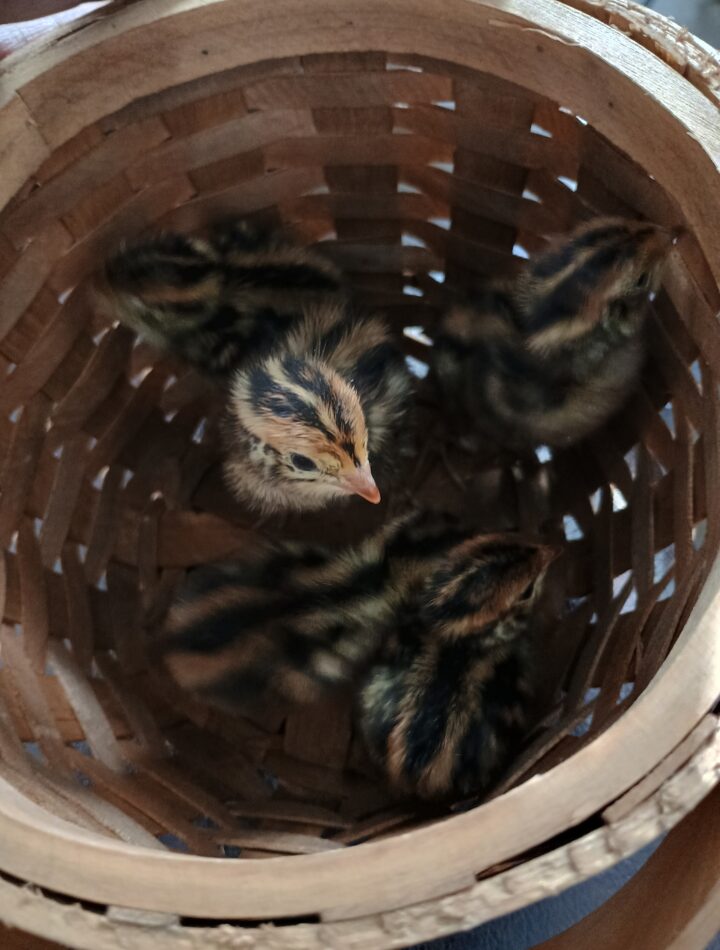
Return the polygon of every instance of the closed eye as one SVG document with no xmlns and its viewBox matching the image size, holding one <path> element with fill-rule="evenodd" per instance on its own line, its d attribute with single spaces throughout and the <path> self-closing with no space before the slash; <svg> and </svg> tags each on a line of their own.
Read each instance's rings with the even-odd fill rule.
<svg viewBox="0 0 720 950">
<path fill-rule="evenodd" d="M 646 288 L 649 284 L 650 280 L 650 276 L 648 272 L 643 272 L 638 278 L 635 285 L 637 289 L 642 289 Z"/>
<path fill-rule="evenodd" d="M 290 461 L 293 467 L 301 471 L 309 472 L 317 469 L 317 466 L 313 460 L 301 454 L 293 453 L 290 457 Z"/>
<path fill-rule="evenodd" d="M 529 584 L 523 592 L 520 598 L 519 597 L 520 602 L 524 602 L 530 600 L 533 594 L 534 590 L 534 584 Z"/>
</svg>

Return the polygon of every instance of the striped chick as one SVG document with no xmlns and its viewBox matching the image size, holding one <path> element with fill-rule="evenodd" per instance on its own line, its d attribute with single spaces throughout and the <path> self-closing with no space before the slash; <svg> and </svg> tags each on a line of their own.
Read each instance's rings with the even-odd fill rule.
<svg viewBox="0 0 720 950">
<path fill-rule="evenodd" d="M 119 319 L 157 348 L 175 354 L 204 375 L 223 380 L 246 361 L 267 350 L 301 318 L 304 306 L 340 296 L 341 276 L 329 259 L 310 249 L 300 247 L 282 234 L 253 227 L 245 221 L 232 219 L 215 225 L 207 239 L 168 232 L 124 248 L 107 261 L 94 286 L 95 305 L 111 319 Z"/>
<path fill-rule="evenodd" d="M 680 232 L 652 224 L 615 218 L 598 218 L 582 225 L 529 261 L 528 267 L 516 281 L 490 284 L 469 303 L 454 307 L 444 316 L 434 349 L 434 377 L 451 410 L 462 417 L 461 426 L 491 438 L 497 444 L 520 452 L 541 444 L 564 447 L 597 430 L 624 402 L 637 384 L 646 353 L 645 331 L 649 297 L 658 289 L 667 259 Z"/>
<path fill-rule="evenodd" d="M 253 562 L 209 566 L 190 572 L 187 584 L 172 607 L 158 646 L 160 658 L 173 679 L 184 689 L 213 704 L 238 711 L 259 702 L 273 699 L 295 704 L 314 703 L 352 680 L 377 648 L 392 621 L 394 606 L 388 595 L 383 531 L 355 546 L 338 550 L 300 544 L 275 545 Z"/>
<path fill-rule="evenodd" d="M 355 495 L 376 504 L 381 498 L 374 474 L 380 468 L 389 479 L 404 441 L 404 421 L 411 397 L 411 376 L 384 319 L 353 307 L 334 266 L 316 251 L 298 247 L 280 234 L 257 231 L 243 221 L 229 221 L 214 229 L 207 240 L 167 234 L 121 252 L 108 262 L 96 290 L 97 305 L 112 317 L 117 317 L 159 347 L 172 352 L 220 383 L 226 394 L 224 433 L 226 482 L 239 500 L 265 514 L 319 509 Z"/>
<path fill-rule="evenodd" d="M 402 356 L 383 321 L 375 318 L 349 316 L 347 304 L 336 304 L 309 309 L 304 320 L 270 356 L 235 374 L 231 382 L 224 431 L 227 458 L 225 466 L 226 481 L 236 495 L 268 515 L 278 511 L 319 509 L 353 495 L 377 504 L 381 496 L 373 473 L 378 472 L 388 482 L 400 450 L 411 391 L 410 379 Z"/>
<path fill-rule="evenodd" d="M 546 569 L 557 554 L 557 549 L 509 535 L 477 535 L 454 546 L 444 557 L 431 556 L 428 539 L 426 566 L 435 565 L 423 579 L 419 558 L 404 558 L 394 578 L 403 585 L 397 634 L 361 684 L 358 705 L 358 723 L 372 757 L 382 766 L 392 788 L 427 799 L 463 798 L 487 790 L 507 765 L 522 739 L 532 693 L 531 678 L 530 628 Z"/>
</svg>

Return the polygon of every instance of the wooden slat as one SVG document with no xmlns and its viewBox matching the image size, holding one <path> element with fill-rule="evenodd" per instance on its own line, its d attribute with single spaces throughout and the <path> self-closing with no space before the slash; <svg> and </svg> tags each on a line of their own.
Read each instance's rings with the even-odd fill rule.
<svg viewBox="0 0 720 950">
<path fill-rule="evenodd" d="M 332 12 L 324 1 L 227 4 L 188 0 L 157 15 L 156 4 L 137 4 L 51 42 L 31 60 L 11 60 L 4 75 L 9 100 L 0 114 L 7 208 L 0 218 L 1 372 L 10 371 L 0 401 L 0 451 L 4 461 L 0 534 L 12 547 L 6 554 L 0 750 L 36 809 L 3 785 L 0 822 L 9 873 L 90 900 L 135 908 L 220 918 L 320 915 L 330 943 L 376 947 L 379 930 L 426 938 L 409 930 L 438 896 L 449 903 L 429 913 L 430 929 L 456 915 L 447 891 L 473 892 L 476 878 L 563 833 L 615 802 L 628 806 L 682 766 L 683 743 L 717 698 L 718 476 L 718 217 L 716 97 L 695 60 L 626 37 L 626 5 L 515 0 L 489 5 L 452 0 L 335 0 Z M 561 565 L 569 595 L 583 598 L 548 637 L 545 721 L 505 779 L 507 794 L 441 822 L 405 803 L 397 808 L 353 741 L 349 703 L 309 710 L 266 709 L 238 723 L 174 689 L 148 661 L 145 642 L 187 566 L 254 550 L 259 535 L 220 485 L 215 419 L 223 397 L 170 379 L 183 371 L 123 330 L 110 329 L 82 298 L 98 264 L 121 241 L 161 227 L 193 230 L 228 210 L 268 224 L 293 224 L 307 243 L 319 243 L 344 268 L 360 302 L 384 309 L 395 333 L 416 322 L 431 330 L 449 296 L 523 267 L 513 245 L 539 251 L 550 235 L 596 213 L 620 212 L 688 226 L 654 308 L 649 368 L 621 415 L 584 445 L 552 457 L 535 477 L 513 480 L 509 463 L 461 457 L 459 487 L 439 462 L 418 473 L 416 497 L 474 517 L 556 533 L 565 513 L 576 519 L 584 536 L 568 546 Z M 341 540 L 383 514 L 365 512 L 287 521 L 283 534 Z M 174 857 L 147 845 L 165 830 L 181 838 L 193 854 Z M 263 861 L 197 862 L 231 843 Z M 655 553 L 674 542 L 677 563 L 658 576 Z M 568 844 L 564 867 L 582 868 L 584 840 Z M 68 791 L 74 769 L 94 781 L 84 798 Z M 35 776 L 35 742 L 51 771 L 67 783 Z M 452 422 L 432 407 L 427 414 L 445 438 Z M 506 892 L 527 900 L 521 867 Z M 78 822 L 70 851 L 59 821 Z M 428 356 L 419 341 L 403 341 L 405 354 Z M 707 516 L 708 533 L 701 549 L 695 525 Z M 192 436 L 201 419 L 209 422 L 201 445 Z M 291 925 L 267 939 L 293 941 Z M 66 746 L 87 741 L 92 758 Z M 673 424 L 659 415 L 670 400 Z M 591 715 L 590 731 L 572 735 Z M 617 702 L 626 681 L 635 691 Z M 678 51 L 696 48 L 677 36 Z M 601 693 L 585 706 L 590 686 Z"/>
</svg>

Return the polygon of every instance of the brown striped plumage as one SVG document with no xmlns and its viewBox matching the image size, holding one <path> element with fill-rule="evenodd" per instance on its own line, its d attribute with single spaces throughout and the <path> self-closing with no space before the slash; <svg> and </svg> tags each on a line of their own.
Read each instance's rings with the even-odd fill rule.
<svg viewBox="0 0 720 950">
<path fill-rule="evenodd" d="M 228 393 L 224 432 L 227 459 L 225 469 L 228 486 L 243 501 L 267 514 L 279 511 L 318 509 L 355 493 L 375 504 L 381 497 L 373 476 L 377 462 L 387 460 L 386 473 L 391 471 L 411 387 L 404 360 L 383 320 L 353 308 L 333 265 L 317 252 L 298 247 L 280 235 L 259 232 L 242 222 L 230 221 L 214 229 L 207 240 L 167 234 L 121 252 L 107 263 L 96 292 L 97 304 L 163 349 L 170 350 L 222 384 Z"/>
<path fill-rule="evenodd" d="M 239 710 L 260 700 L 274 697 L 293 704 L 316 701 L 338 686 L 348 683 L 368 660 L 391 624 L 394 608 L 392 599 L 388 597 L 384 531 L 359 544 L 337 551 L 318 546 L 287 544 L 271 546 L 251 563 L 218 564 L 193 571 L 172 608 L 159 645 L 159 653 L 168 671 L 180 686 L 213 703 Z"/>
<path fill-rule="evenodd" d="M 448 404 L 465 418 L 465 423 L 503 446 L 522 451 L 539 444 L 561 446 L 575 442 L 595 430 L 622 405 L 637 382 L 645 354 L 644 333 L 649 296 L 659 288 L 663 267 L 679 233 L 648 223 L 601 217 L 584 224 L 531 260 L 518 281 L 492 284 L 468 304 L 455 307 L 444 318 L 434 348 L 434 375 Z"/>
<path fill-rule="evenodd" d="M 222 379 L 266 350 L 302 318 L 303 307 L 341 298 L 341 275 L 328 259 L 310 249 L 299 247 L 283 235 L 254 228 L 244 221 L 230 220 L 214 227 L 207 239 L 166 232 L 144 242 L 124 248 L 108 260 L 95 285 L 96 304 L 112 318 L 121 320 L 158 348 L 176 354 L 206 376 Z"/>
<path fill-rule="evenodd" d="M 168 672 L 182 688 L 215 705 L 240 712 L 268 699 L 295 704 L 314 703 L 362 677 L 358 704 L 360 728 L 374 757 L 382 764 L 393 787 L 428 798 L 469 795 L 484 790 L 506 764 L 522 735 L 530 692 L 528 628 L 544 574 L 557 550 L 509 535 L 464 536 L 458 524 L 422 513 L 394 521 L 358 545 L 336 550 L 296 543 L 269 545 L 250 562 L 210 566 L 192 572 L 170 612 L 157 649 Z"/>
<path fill-rule="evenodd" d="M 435 565 L 423 581 L 416 569 L 421 558 L 415 558 L 407 585 L 409 559 L 404 555 L 395 581 L 404 585 L 398 632 L 385 651 L 385 655 L 372 666 L 362 685 L 358 705 L 359 724 L 370 751 L 396 789 L 430 799 L 470 796 L 487 789 L 507 764 L 522 738 L 528 705 L 531 698 L 529 633 L 533 612 L 548 565 L 558 553 L 556 549 L 508 535 L 484 535 L 460 542 L 446 556 L 435 558 L 425 546 L 426 566 Z"/>
<path fill-rule="evenodd" d="M 381 499 L 370 469 L 379 474 L 381 483 L 390 478 L 399 453 L 405 415 L 411 391 L 410 378 L 402 356 L 383 321 L 363 314 L 354 315 L 345 302 L 308 308 L 303 319 L 271 355 L 232 377 L 225 429 L 227 455 L 226 478 L 234 493 L 264 511 L 317 509 L 355 493 L 374 503 Z"/>
<path fill-rule="evenodd" d="M 273 697 L 296 703 L 313 702 L 338 685 L 347 684 L 368 662 L 381 642 L 395 628 L 397 612 L 452 545 L 465 537 L 459 527 L 444 517 L 416 511 L 391 521 L 360 543 L 336 549 L 298 542 L 265 542 L 254 548 L 252 559 L 204 566 L 191 571 L 173 604 L 156 646 L 160 659 L 180 686 L 210 701 L 231 707 L 241 707 L 262 698 Z"/>
</svg>

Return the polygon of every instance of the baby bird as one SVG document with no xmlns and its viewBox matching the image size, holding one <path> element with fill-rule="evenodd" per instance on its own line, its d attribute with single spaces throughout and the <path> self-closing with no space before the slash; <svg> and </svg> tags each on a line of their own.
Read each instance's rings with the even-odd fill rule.
<svg viewBox="0 0 720 950">
<path fill-rule="evenodd" d="M 311 250 L 299 247 L 282 234 L 256 228 L 241 220 L 231 219 L 214 225 L 207 239 L 174 233 L 162 233 L 141 243 L 123 248 L 108 260 L 94 287 L 96 303 L 113 319 L 119 319 L 155 347 L 178 356 L 202 374 L 222 380 L 257 353 L 267 350 L 302 314 L 304 306 L 340 296 L 341 274 L 327 258 Z"/>
<path fill-rule="evenodd" d="M 636 383 L 646 354 L 644 334 L 649 296 L 659 288 L 664 265 L 680 232 L 648 223 L 600 217 L 582 225 L 528 262 L 527 270 L 514 282 L 492 283 L 469 304 L 453 307 L 443 319 L 434 349 L 434 374 L 442 393 L 455 412 L 468 417 L 469 424 L 504 447 L 520 452 L 541 444 L 562 446 L 578 441 L 599 427 L 621 406 Z"/>
<path fill-rule="evenodd" d="M 547 568 L 559 550 L 510 535 L 479 535 L 463 541 L 438 561 L 433 571 L 406 596 L 397 637 L 382 659 L 373 665 L 361 687 L 358 705 L 359 726 L 372 757 L 382 766 L 391 785 L 399 792 L 412 792 L 424 799 L 462 798 L 487 790 L 507 765 L 522 738 L 531 695 L 529 630 Z"/>
<path fill-rule="evenodd" d="M 377 648 L 393 616 L 393 603 L 386 595 L 386 567 L 383 531 L 358 544 L 336 551 L 316 546 L 287 543 L 270 547 L 253 563 L 235 563 L 205 567 L 191 572 L 186 586 L 172 607 L 157 649 L 165 666 L 178 685 L 209 702 L 236 711 L 256 702 L 273 698 L 292 703 L 314 703 L 342 684 L 347 684 Z"/>
<path fill-rule="evenodd" d="M 214 229 L 207 240 L 166 234 L 136 247 L 125 249 L 108 262 L 95 294 L 100 306 L 161 348 L 174 353 L 220 383 L 227 393 L 223 433 L 226 452 L 225 476 L 229 487 L 238 498 L 267 515 L 279 512 L 316 510 L 355 494 L 375 504 L 381 499 L 370 462 L 386 460 L 390 472 L 411 392 L 411 377 L 386 323 L 379 317 L 355 309 L 342 289 L 338 270 L 320 254 L 294 245 L 281 235 L 256 231 L 244 222 L 232 221 Z"/>
<path fill-rule="evenodd" d="M 230 383 L 224 427 L 226 481 L 235 494 L 267 514 L 279 510 L 314 511 L 353 493 L 374 504 L 381 500 L 373 472 L 387 484 L 407 434 L 403 424 L 411 393 L 411 381 L 403 357 L 383 320 L 353 312 L 348 302 L 308 307 L 302 320 L 269 355 L 233 375 Z"/>
</svg>

